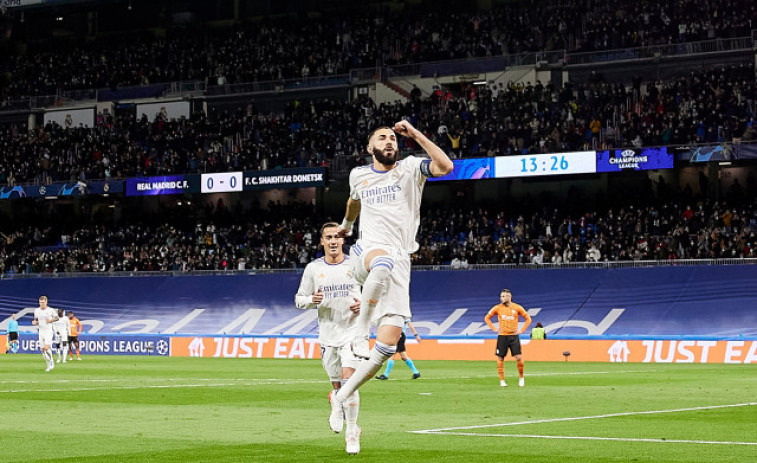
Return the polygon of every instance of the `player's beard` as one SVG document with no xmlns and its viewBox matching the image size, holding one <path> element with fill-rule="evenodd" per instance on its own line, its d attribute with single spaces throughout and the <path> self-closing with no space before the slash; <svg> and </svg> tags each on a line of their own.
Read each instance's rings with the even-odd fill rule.
<svg viewBox="0 0 757 463">
<path fill-rule="evenodd" d="M 383 150 L 376 148 L 374 148 L 372 153 L 375 159 L 381 164 L 387 167 L 393 167 L 397 161 L 396 156 L 398 155 L 398 151 L 393 151 L 394 155 L 392 158 L 384 154 Z"/>
</svg>

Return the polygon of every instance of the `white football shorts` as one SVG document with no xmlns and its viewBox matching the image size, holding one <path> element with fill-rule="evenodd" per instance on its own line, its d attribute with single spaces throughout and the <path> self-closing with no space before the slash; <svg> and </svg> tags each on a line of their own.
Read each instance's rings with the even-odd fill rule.
<svg viewBox="0 0 757 463">
<path fill-rule="evenodd" d="M 357 369 L 360 361 L 352 352 L 349 343 L 343 347 L 325 346 L 321 347 L 322 364 L 331 381 L 333 382 L 342 380 L 342 368 L 348 368 Z"/>
<path fill-rule="evenodd" d="M 53 342 L 53 330 L 41 330 L 38 334 L 39 343 L 41 348 L 45 346 L 51 346 Z"/>
<path fill-rule="evenodd" d="M 352 274 L 358 283 L 363 284 L 368 275 L 364 259 L 372 250 L 381 249 L 394 259 L 394 266 L 389 278 L 389 283 L 385 291 L 380 298 L 372 317 L 372 323 L 376 326 L 387 325 L 403 327 L 404 322 L 398 322 L 396 317 L 386 317 L 396 315 L 406 319 L 411 319 L 410 298 L 410 284 L 411 256 L 404 251 L 398 248 L 382 245 L 369 244 L 358 242 L 350 250 L 350 263 Z"/>
<path fill-rule="evenodd" d="M 56 330 L 55 333 L 55 338 L 57 342 L 68 342 L 68 334 L 67 330 Z"/>
</svg>

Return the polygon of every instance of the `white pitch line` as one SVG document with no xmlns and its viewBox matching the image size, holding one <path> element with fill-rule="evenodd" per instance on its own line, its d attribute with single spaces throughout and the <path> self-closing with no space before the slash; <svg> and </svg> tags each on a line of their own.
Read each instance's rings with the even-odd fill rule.
<svg viewBox="0 0 757 463">
<path fill-rule="evenodd" d="M 608 374 L 647 373 L 657 371 L 650 369 L 648 370 L 635 370 L 613 371 L 598 371 L 576 372 L 559 372 L 537 373 L 533 373 L 525 374 L 525 377 L 563 376 L 584 375 L 592 375 L 599 374 L 599 375 Z M 487 378 L 493 378 L 494 376 L 487 374 L 480 375 L 469 375 L 447 376 L 434 376 L 424 377 L 426 381 L 440 379 L 446 380 L 451 379 L 464 379 Z"/>
<path fill-rule="evenodd" d="M 540 377 L 545 376 L 582 375 L 601 374 L 616 374 L 637 373 L 641 373 L 654 372 L 654 370 L 637 370 L 611 371 L 601 371 L 579 372 L 559 372 L 539 373 L 527 374 L 523 376 L 526 376 Z"/>
<path fill-rule="evenodd" d="M 164 388 L 166 389 L 175 388 L 210 387 L 231 387 L 248 386 L 253 387 L 257 386 L 278 385 L 312 383 L 322 383 L 322 380 L 300 380 L 254 379 L 247 379 L 246 382 L 211 383 L 191 384 L 140 385 L 100 387 L 82 387 L 60 388 L 32 389 L 20 389 L 0 390 L 0 394 L 7 394 L 47 392 L 72 392 L 95 391 L 122 390 L 149 389 Z"/>
<path fill-rule="evenodd" d="M 638 373 L 642 373 L 653 372 L 653 370 L 627 370 L 618 372 L 606 371 L 571 372 L 560 372 L 538 373 L 531 373 L 523 375 L 527 377 L 562 376 L 585 375 L 592 375 L 615 374 Z M 463 379 L 486 378 L 493 378 L 494 376 L 487 374 L 483 374 L 481 375 L 470 375 L 448 376 L 432 376 L 426 379 Z"/>
<path fill-rule="evenodd" d="M 95 383 L 114 382 L 122 382 L 130 379 L 68 379 L 54 380 L 10 380 L 0 381 L 0 384 L 53 384 L 76 383 L 86 383 L 91 382 Z M 274 378 L 265 378 L 261 379 L 249 378 L 155 378 L 150 381 L 167 381 L 171 382 L 186 381 L 219 381 L 219 379 L 226 381 L 280 381 L 280 379 Z M 315 382 L 318 380 L 308 379 L 295 379 L 290 381 Z"/>
<path fill-rule="evenodd" d="M 102 391 L 113 390 L 153 389 L 162 388 L 180 388 L 203 387 L 220 387 L 238 385 L 238 383 L 234 384 L 228 383 L 219 383 L 217 384 L 197 384 L 175 385 L 155 385 L 133 386 L 102 387 L 100 388 L 95 387 L 87 388 L 83 387 L 79 388 L 40 389 L 18 390 L 0 390 L 0 393 L 7 394 L 33 392 L 72 392 L 93 391 L 104 390 Z"/>
<path fill-rule="evenodd" d="M 57 380 L 51 379 L 49 380 L 0 380 L 0 384 L 60 384 L 83 383 L 96 383 L 117 382 L 124 381 L 121 379 L 65 379 Z M 601 371 L 575 372 L 566 372 L 534 373 L 525 375 L 528 377 L 532 377 L 574 375 L 582 375 L 632 373 L 644 373 L 654 371 L 652 370 L 628 370 L 619 372 Z M 463 379 L 486 378 L 491 378 L 491 375 L 468 375 L 466 376 L 435 376 L 429 377 L 424 381 L 433 380 Z M 167 381 L 171 382 L 186 381 L 218 381 L 220 378 L 156 378 L 152 381 Z M 260 381 L 274 382 L 283 380 L 272 378 L 262 379 L 240 378 L 223 378 L 223 381 L 237 381 L 241 382 Z M 306 379 L 287 380 L 291 383 L 300 382 L 306 383 L 311 382 L 320 382 L 320 380 Z"/>
<path fill-rule="evenodd" d="M 608 437 L 576 436 L 533 435 L 523 434 L 505 434 L 483 433 L 445 432 L 434 433 L 428 433 L 432 434 L 474 437 L 514 437 L 523 438 L 546 439 L 589 440 L 631 442 L 668 443 L 696 444 L 727 445 L 736 445 L 757 446 L 757 442 L 721 441 L 692 440 L 670 439 L 630 438 Z"/>
<path fill-rule="evenodd" d="M 70 383 L 93 382 L 97 383 L 112 382 L 117 382 L 122 380 L 116 379 L 71 379 L 69 380 L 10 380 L 0 381 L 0 384 L 38 384 L 36 383 L 45 384 L 55 384 Z"/>
<path fill-rule="evenodd" d="M 570 417 L 514 422 L 506 423 L 444 428 L 414 431 L 408 432 L 422 434 L 440 434 L 456 430 L 465 430 L 522 425 L 585 420 L 627 416 L 672 413 L 705 410 L 740 407 L 751 406 L 757 405 L 757 402 L 747 402 L 749 403 L 718 405 L 673 409 L 614 413 L 590 416 Z"/>
</svg>

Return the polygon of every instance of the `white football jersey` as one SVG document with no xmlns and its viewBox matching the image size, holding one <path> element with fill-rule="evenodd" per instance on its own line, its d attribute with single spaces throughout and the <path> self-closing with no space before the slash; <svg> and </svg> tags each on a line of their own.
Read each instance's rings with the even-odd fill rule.
<svg viewBox="0 0 757 463">
<path fill-rule="evenodd" d="M 58 320 L 59 321 L 53 322 L 53 328 L 55 332 L 66 333 L 66 335 L 69 331 L 69 321 L 64 312 L 64 315 Z M 57 316 L 57 312 L 56 310 L 56 314 Z"/>
<path fill-rule="evenodd" d="M 34 316 L 38 322 L 39 331 L 43 333 L 48 333 L 52 336 L 53 328 L 53 323 L 48 323 L 46 318 L 53 318 L 57 317 L 57 310 L 50 307 L 45 308 L 47 309 L 37 308 L 35 309 Z"/>
<path fill-rule="evenodd" d="M 410 254 L 416 251 L 419 246 L 415 239 L 420 221 L 420 207 L 424 185 L 429 174 L 429 159 L 409 156 L 397 162 L 394 168 L 386 172 L 374 170 L 373 165 L 357 167 L 351 171 L 349 180 L 350 188 L 350 198 L 361 203 L 360 216 L 360 240 L 368 245 L 373 244 L 386 245 L 402 249 Z M 424 175 L 422 167 L 427 171 Z"/>
<path fill-rule="evenodd" d="M 323 346 L 340 347 L 345 345 L 352 339 L 348 329 L 356 316 L 348 307 L 354 303 L 355 298 L 360 299 L 360 288 L 349 272 L 349 256 L 345 255 L 345 260 L 338 264 L 329 264 L 322 258 L 317 259 L 308 264 L 305 269 L 295 299 L 296 306 L 301 309 L 318 308 L 319 344 Z M 312 303 L 312 296 L 319 287 L 324 294 L 323 301 L 319 304 Z"/>
</svg>

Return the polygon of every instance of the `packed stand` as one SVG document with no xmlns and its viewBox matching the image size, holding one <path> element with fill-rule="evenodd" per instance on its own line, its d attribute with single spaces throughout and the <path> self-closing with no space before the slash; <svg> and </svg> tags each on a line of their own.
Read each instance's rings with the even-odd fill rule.
<svg viewBox="0 0 757 463">
<path fill-rule="evenodd" d="M 757 86 L 753 65 L 740 65 L 696 71 L 664 82 L 651 82 L 642 88 L 641 78 L 635 75 L 629 88 L 619 82 L 607 82 L 601 74 L 594 74 L 589 81 L 574 85 L 568 82 L 561 90 L 540 82 L 523 84 L 500 84 L 469 88 L 458 97 L 440 88 L 430 98 L 432 109 L 437 103 L 441 108 L 438 118 L 424 116 L 423 111 L 414 111 L 408 118 L 412 121 L 430 122 L 427 127 L 433 139 L 456 156 L 477 157 L 529 153 L 544 153 L 615 148 L 727 142 L 752 142 L 756 140 L 754 122 L 757 111 Z"/>
<path fill-rule="evenodd" d="M 515 154 L 700 143 L 755 141 L 754 117 L 757 100 L 757 88 L 753 66 L 735 66 L 691 73 L 664 83 L 652 82 L 643 89 L 645 96 L 633 106 L 629 94 L 642 84 L 637 81 L 630 87 L 604 81 L 600 75 L 586 84 L 555 89 L 549 84 L 471 86 L 453 91 L 440 88 L 428 97 L 416 96 L 407 102 L 377 104 L 365 97 L 348 102 L 325 99 L 318 101 L 294 101 L 281 113 L 260 114 L 252 106 L 218 114 L 195 114 L 189 119 L 169 119 L 164 115 L 143 115 L 139 120 L 117 120 L 101 115 L 95 128 L 62 127 L 52 123 L 29 132 L 17 125 L 0 128 L 0 144 L 7 147 L 0 152 L 0 184 L 35 183 L 187 173 L 269 169 L 289 167 L 334 166 L 334 159 L 348 159 L 350 164 L 360 163 L 366 137 L 374 128 L 406 118 L 455 158 L 495 156 Z M 409 152 L 418 149 L 411 140 L 403 139 L 401 148 Z"/>
<path fill-rule="evenodd" d="M 146 32 L 131 32 L 118 37 L 106 37 L 86 45 L 76 39 L 47 41 L 42 45 L 31 43 L 28 53 L 9 56 L 0 63 L 3 71 L 1 99 L 38 95 L 55 95 L 62 91 L 189 80 L 206 81 L 210 86 L 342 74 L 357 68 L 557 50 L 580 52 L 676 43 L 727 37 L 748 37 L 751 32 L 750 23 L 757 21 L 757 6 L 748 0 L 715 0 L 704 3 L 694 0 L 655 4 L 623 0 L 619 2 L 602 2 L 591 0 L 564 2 L 546 1 L 508 3 L 486 11 L 429 7 L 409 7 L 401 13 L 385 12 L 369 15 L 345 12 L 328 12 L 315 19 L 303 16 L 238 23 L 225 31 L 215 31 L 200 25 L 169 29 L 163 37 L 157 38 Z"/>
<path fill-rule="evenodd" d="M 319 242 L 317 231 L 320 224 L 313 221 L 312 211 L 304 204 L 284 207 L 271 204 L 263 219 L 233 224 L 229 219 L 232 212 L 219 203 L 204 220 L 193 222 L 183 215 L 187 211 L 175 211 L 177 218 L 164 222 L 154 218 L 149 222 L 130 220 L 125 225 L 86 225 L 52 223 L 46 226 L 34 225 L 14 231 L 0 232 L 0 273 L 50 273 L 136 271 L 167 271 L 273 269 L 303 267 L 316 255 Z"/>
<path fill-rule="evenodd" d="M 753 205 L 742 208 L 731 208 L 725 204 L 712 206 L 671 204 L 660 207 L 623 207 L 600 214 L 592 212 L 566 217 L 557 210 L 544 210 L 542 214 L 515 217 L 505 213 L 482 209 L 473 210 L 459 209 L 452 212 L 438 210 L 422 219 L 421 232 L 421 249 L 412 257 L 415 265 L 439 265 L 448 264 L 457 269 L 464 269 L 474 264 L 559 264 L 580 262 L 651 261 L 686 259 L 757 258 L 757 208 Z"/>
<path fill-rule="evenodd" d="M 757 202 L 737 183 L 729 193 L 729 201 L 713 203 L 692 200 L 691 196 L 674 191 L 662 182 L 655 189 L 671 201 L 626 202 L 598 213 L 579 209 L 586 202 L 574 194 L 570 202 L 574 207 L 559 208 L 533 205 L 516 212 L 497 206 L 472 210 L 468 207 L 430 207 L 423 213 L 418 238 L 421 247 L 413 256 L 413 265 L 448 265 L 463 269 L 475 264 L 559 264 L 575 262 L 590 262 L 757 257 Z M 177 212 L 184 217 L 166 221 L 166 213 L 148 223 L 128 220 L 126 225 L 86 225 L 50 221 L 48 226 L 35 225 L 1 232 L 0 273 L 47 273 L 132 271 L 253 270 L 303 267 L 320 254 L 318 229 L 322 221 L 307 204 L 274 205 L 264 214 L 228 210 L 220 203 L 202 219 L 191 219 L 197 215 Z M 241 222 L 238 217 L 250 217 Z"/>
</svg>

